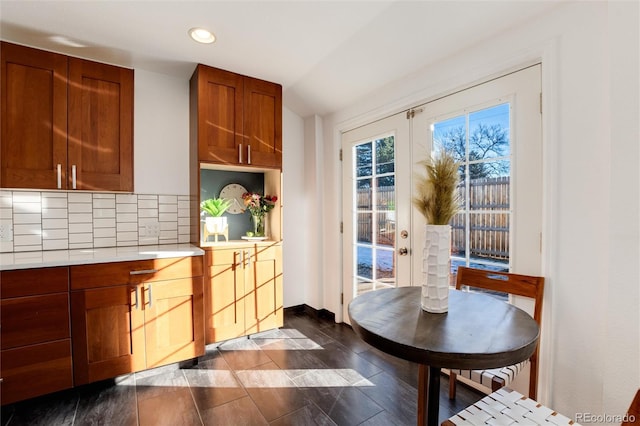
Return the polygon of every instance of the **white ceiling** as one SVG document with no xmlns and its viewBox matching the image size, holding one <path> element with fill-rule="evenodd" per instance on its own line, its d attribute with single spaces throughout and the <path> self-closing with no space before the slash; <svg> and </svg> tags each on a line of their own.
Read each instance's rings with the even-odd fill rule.
<svg viewBox="0 0 640 426">
<path fill-rule="evenodd" d="M 546 12 L 563 1 L 410 1 L 398 0 L 354 1 L 296 0 L 218 1 L 50 1 L 0 0 L 0 36 L 5 40 L 105 62 L 188 78 L 198 62 L 282 84 L 285 106 L 303 117 L 313 114 L 324 115 L 348 106 L 364 96 L 419 69 Z M 196 26 L 206 27 L 217 35 L 216 44 L 198 45 L 187 36 L 188 29 Z M 73 47 L 60 43 L 54 36 L 63 37 L 83 47 Z"/>
</svg>

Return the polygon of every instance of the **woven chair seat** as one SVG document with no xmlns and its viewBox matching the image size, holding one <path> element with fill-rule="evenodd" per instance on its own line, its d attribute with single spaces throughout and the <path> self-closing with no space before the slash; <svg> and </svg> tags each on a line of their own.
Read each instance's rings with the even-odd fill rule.
<svg viewBox="0 0 640 426">
<path fill-rule="evenodd" d="M 450 426 L 523 425 L 531 426 L 540 425 L 579 425 L 571 419 L 519 393 L 508 388 L 503 387 L 489 395 L 442 423 L 443 426 Z"/>
<path fill-rule="evenodd" d="M 500 368 L 483 370 L 466 370 L 450 369 L 451 372 L 494 390 L 501 386 L 507 386 L 514 380 L 516 376 L 525 366 L 529 364 L 529 360 L 526 360 L 520 363 Z M 493 382 L 497 382 L 499 386 L 492 385 Z"/>
</svg>

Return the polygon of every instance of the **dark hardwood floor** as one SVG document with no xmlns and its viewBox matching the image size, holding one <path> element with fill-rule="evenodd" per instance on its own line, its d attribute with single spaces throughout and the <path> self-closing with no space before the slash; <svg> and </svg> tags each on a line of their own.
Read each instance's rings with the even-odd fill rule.
<svg viewBox="0 0 640 426">
<path fill-rule="evenodd" d="M 2 425 L 239 425 L 416 425 L 417 365 L 388 355 L 362 342 L 348 326 L 300 312 L 289 311 L 285 315 L 284 328 L 207 347 L 207 353 L 194 364 L 173 365 L 130 375 L 2 407 Z M 444 375 L 441 381 L 440 408 L 440 422 L 483 397 L 481 393 L 459 384 L 456 401 L 450 401 L 447 396 L 448 380 Z"/>
</svg>

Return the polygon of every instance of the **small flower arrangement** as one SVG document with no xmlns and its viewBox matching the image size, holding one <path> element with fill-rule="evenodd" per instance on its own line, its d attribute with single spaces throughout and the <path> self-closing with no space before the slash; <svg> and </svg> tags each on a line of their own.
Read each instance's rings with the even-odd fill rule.
<svg viewBox="0 0 640 426">
<path fill-rule="evenodd" d="M 250 211 L 248 212 L 253 216 L 263 217 L 267 213 L 273 209 L 278 198 L 277 196 L 271 195 L 262 195 L 258 193 L 252 192 L 247 192 L 242 195 L 246 209 Z"/>
</svg>

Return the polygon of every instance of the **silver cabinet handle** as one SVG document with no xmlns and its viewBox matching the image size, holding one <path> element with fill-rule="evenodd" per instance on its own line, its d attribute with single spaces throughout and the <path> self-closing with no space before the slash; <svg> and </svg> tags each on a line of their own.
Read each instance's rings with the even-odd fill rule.
<svg viewBox="0 0 640 426">
<path fill-rule="evenodd" d="M 238 161 L 241 165 L 243 163 L 243 159 L 242 152 L 243 145 L 241 144 L 239 144 L 239 154 Z"/>
<path fill-rule="evenodd" d="M 135 289 L 135 309 L 139 309 L 139 305 L 138 290 L 138 286 L 136 286 Z"/>
<path fill-rule="evenodd" d="M 152 285 L 149 285 L 148 289 L 149 291 L 149 307 L 153 306 L 152 305 Z"/>
<path fill-rule="evenodd" d="M 76 165 L 72 165 L 72 189 L 76 189 Z"/>
<path fill-rule="evenodd" d="M 158 269 L 145 269 L 147 270 L 142 270 L 130 271 L 130 275 L 139 275 L 157 273 L 158 271 Z"/>
<path fill-rule="evenodd" d="M 61 189 L 61 164 L 57 164 L 57 188 L 60 189 Z"/>
<path fill-rule="evenodd" d="M 247 148 L 247 154 L 248 152 L 247 159 L 247 164 L 251 164 L 251 145 L 248 145 Z"/>
</svg>

